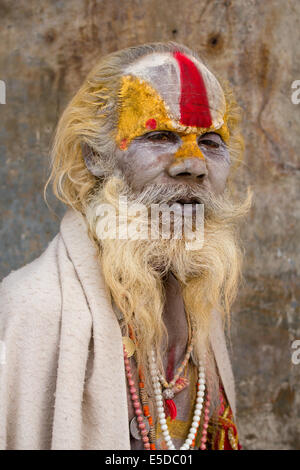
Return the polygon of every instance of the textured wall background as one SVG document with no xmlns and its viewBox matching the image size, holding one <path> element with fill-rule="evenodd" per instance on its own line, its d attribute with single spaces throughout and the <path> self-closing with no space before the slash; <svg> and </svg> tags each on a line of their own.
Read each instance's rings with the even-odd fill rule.
<svg viewBox="0 0 300 470">
<path fill-rule="evenodd" d="M 228 79 L 234 88 L 245 115 L 244 130 L 246 142 L 246 153 L 243 177 L 238 179 L 240 190 L 251 184 L 255 192 L 254 208 L 241 233 L 245 243 L 245 281 L 234 310 L 235 323 L 233 333 L 234 368 L 237 386 L 240 433 L 245 449 L 300 449 L 300 367 L 291 363 L 291 342 L 300 337 L 299 302 L 299 201 L 299 187 L 300 107 L 291 103 L 291 82 L 300 78 L 299 29 L 300 1 L 269 0 L 265 2 L 258 0 L 97 0 L 50 1 L 0 0 L 0 79 L 7 83 L 7 105 L 0 105 L 1 120 L 0 135 L 1 176 L 0 229 L 1 277 L 38 256 L 58 230 L 59 220 L 50 214 L 43 200 L 42 192 L 48 170 L 48 158 L 51 138 L 61 112 L 99 56 L 127 46 L 152 41 L 176 40 L 196 49 L 216 73 Z M 52 206 L 60 217 L 64 209 L 53 201 Z"/>
</svg>

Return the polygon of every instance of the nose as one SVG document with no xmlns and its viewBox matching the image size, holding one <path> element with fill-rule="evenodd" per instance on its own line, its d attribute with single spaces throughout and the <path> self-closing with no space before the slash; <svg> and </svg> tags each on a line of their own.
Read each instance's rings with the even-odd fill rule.
<svg viewBox="0 0 300 470">
<path fill-rule="evenodd" d="M 189 178 L 200 181 L 204 179 L 208 173 L 205 161 L 206 160 L 195 157 L 183 158 L 185 159 L 176 160 L 169 166 L 168 170 L 168 174 L 172 177 L 177 179 L 184 178 Z"/>
</svg>

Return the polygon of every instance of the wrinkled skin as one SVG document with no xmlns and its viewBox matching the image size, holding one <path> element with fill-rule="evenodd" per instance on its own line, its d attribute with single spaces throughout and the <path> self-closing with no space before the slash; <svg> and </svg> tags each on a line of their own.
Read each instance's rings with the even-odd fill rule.
<svg viewBox="0 0 300 470">
<path fill-rule="evenodd" d="M 220 194 L 224 191 L 230 166 L 229 150 L 219 134 L 211 132 L 199 136 L 197 140 L 200 148 L 205 158 L 204 159 L 190 155 L 183 159 L 179 159 L 175 158 L 175 154 L 180 147 L 182 141 L 180 135 L 174 132 L 160 131 L 155 131 L 143 135 L 133 140 L 126 151 L 118 149 L 116 153 L 117 165 L 134 191 L 139 192 L 148 184 L 172 184 L 185 183 L 188 185 L 197 183 L 205 190 L 209 190 L 216 195 Z"/>
<path fill-rule="evenodd" d="M 199 136 L 197 142 L 205 158 L 196 157 L 192 154 L 182 159 L 175 158 L 175 154 L 181 145 L 181 136 L 175 132 L 155 131 L 143 135 L 133 140 L 127 150 L 116 150 L 117 167 L 124 176 L 134 192 L 139 193 L 149 184 L 174 184 L 183 183 L 187 185 L 200 185 L 203 191 L 209 191 L 216 195 L 220 195 L 224 191 L 230 167 L 230 159 L 228 149 L 219 134 L 210 132 Z M 164 322 L 167 328 L 169 340 L 167 353 L 163 358 L 164 366 L 166 371 L 170 354 L 175 356 L 174 371 L 179 367 L 185 355 L 188 338 L 188 328 L 183 301 L 177 281 L 171 273 L 165 281 L 166 297 L 166 302 L 164 314 Z M 179 419 L 187 421 L 190 409 L 190 391 L 188 386 L 174 398 L 177 407 Z M 131 438 L 131 449 L 143 449 L 142 441 Z M 135 416 L 128 389 L 129 421 Z M 156 419 L 154 407 L 150 404 L 154 419 Z M 183 443 L 174 441 L 175 446 L 179 447 Z M 136 383 L 138 383 L 138 378 L 136 374 Z"/>
</svg>

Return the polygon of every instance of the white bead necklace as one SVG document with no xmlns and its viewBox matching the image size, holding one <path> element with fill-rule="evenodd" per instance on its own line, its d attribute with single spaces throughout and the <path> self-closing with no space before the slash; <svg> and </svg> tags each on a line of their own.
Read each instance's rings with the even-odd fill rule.
<svg viewBox="0 0 300 470">
<path fill-rule="evenodd" d="M 149 366 L 155 397 L 159 421 L 164 439 L 169 450 L 176 450 L 168 430 L 164 408 L 163 397 L 156 362 L 155 354 L 153 350 L 149 356 Z M 199 372 L 198 379 L 198 386 L 196 402 L 192 423 L 186 440 L 179 450 L 188 450 L 190 447 L 196 435 L 200 420 L 204 401 L 205 383 L 205 370 L 200 360 L 198 371 Z"/>
</svg>

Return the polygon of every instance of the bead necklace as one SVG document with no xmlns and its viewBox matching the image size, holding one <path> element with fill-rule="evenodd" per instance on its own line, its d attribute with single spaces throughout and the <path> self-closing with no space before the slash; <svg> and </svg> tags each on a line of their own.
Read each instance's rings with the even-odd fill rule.
<svg viewBox="0 0 300 470">
<path fill-rule="evenodd" d="M 155 441 L 155 429 L 152 417 L 149 410 L 149 404 L 148 395 L 145 386 L 145 382 L 144 375 L 141 368 L 139 368 L 139 387 L 140 397 L 142 404 L 143 409 L 143 413 L 148 422 L 150 429 L 148 435 L 149 440 L 150 444 L 150 450 L 156 450 Z M 130 340 L 132 341 L 133 347 L 131 347 L 131 355 L 136 354 L 136 348 L 137 342 L 131 325 L 128 325 L 129 335 Z M 127 351 L 127 347 L 125 343 L 126 352 Z"/>
<path fill-rule="evenodd" d="M 165 403 L 168 415 L 170 415 L 171 419 L 172 420 L 176 419 L 177 413 L 177 408 L 175 403 L 173 399 L 175 395 L 183 390 L 188 384 L 188 380 L 184 377 L 180 377 L 180 376 L 187 365 L 192 353 L 194 345 L 194 337 L 193 333 L 194 329 L 192 327 L 192 337 L 189 345 L 188 345 L 184 359 L 178 369 L 172 380 L 168 383 L 164 376 L 158 371 L 158 377 L 162 385 L 163 389 L 162 393 Z"/>
<path fill-rule="evenodd" d="M 168 388 L 168 393 L 165 393 L 166 396 L 172 398 L 174 397 L 175 393 L 172 393 L 174 387 L 182 372 L 186 366 L 190 358 L 194 345 L 194 337 L 192 337 L 191 341 L 188 347 L 183 361 L 179 367 L 177 371 L 172 380 L 168 383 L 165 378 L 161 373 L 158 373 L 158 376 L 161 383 L 165 390 L 165 392 Z"/>
<path fill-rule="evenodd" d="M 145 425 L 144 420 L 143 414 L 135 386 L 128 357 L 125 346 L 123 346 L 124 358 L 125 369 L 128 382 L 129 388 L 134 410 L 136 417 L 139 429 L 144 446 L 145 450 L 150 450 L 150 444 L 148 436 L 147 437 L 148 432 Z"/>
<path fill-rule="evenodd" d="M 200 442 L 201 442 L 200 447 L 201 450 L 205 450 L 206 449 L 207 433 L 209 419 L 210 401 L 210 396 L 207 392 L 206 402 L 204 412 L 204 420 L 203 425 L 202 436 Z"/>
<path fill-rule="evenodd" d="M 150 429 L 148 435 L 148 436 L 150 443 L 150 450 L 156 450 L 156 446 L 155 444 L 156 438 L 155 429 L 152 416 L 151 417 L 149 406 L 149 401 L 147 392 L 145 386 L 145 382 L 143 373 L 141 369 L 139 371 L 139 387 L 141 400 L 143 408 L 143 412 L 148 421 Z"/>
<path fill-rule="evenodd" d="M 155 355 L 153 350 L 149 356 L 149 366 L 155 397 L 159 421 L 164 439 L 169 450 L 175 450 L 175 447 L 169 433 L 163 403 L 163 399 L 160 382 L 158 374 Z M 205 382 L 205 369 L 200 361 L 198 371 L 199 372 L 198 379 L 198 386 L 196 402 L 194 414 L 191 426 L 187 438 L 184 443 L 180 448 L 180 450 L 188 450 L 192 445 L 195 439 L 200 420 L 204 400 Z"/>
<path fill-rule="evenodd" d="M 143 412 L 142 412 L 139 400 L 137 395 L 129 360 L 125 345 L 123 345 L 125 369 L 132 401 L 139 429 L 145 450 L 156 450 L 155 441 L 155 430 L 153 421 L 149 409 L 148 396 L 144 384 L 144 377 L 143 372 L 139 369 L 139 390 L 143 408 Z M 204 367 L 200 364 L 199 371 L 199 379 L 197 383 L 197 400 L 192 424 L 188 438 L 185 443 L 193 437 L 190 447 L 192 449 L 194 448 L 196 439 L 199 429 L 201 413 L 204 399 L 205 379 Z M 204 420 L 200 447 L 201 451 L 206 449 L 207 431 L 209 419 L 210 396 L 207 394 L 204 412 Z M 147 435 L 148 433 L 144 421 L 145 416 L 150 426 L 149 437 Z M 166 424 L 165 417 L 159 416 L 161 426 Z M 191 431 L 193 427 L 196 428 L 193 436 Z M 155 359 L 153 351 L 151 356 Z M 201 405 L 197 411 L 197 405 Z M 184 450 L 184 446 L 182 446 L 180 450 Z M 163 411 L 158 409 L 158 413 Z M 167 434 L 163 432 L 164 436 Z"/>
</svg>

